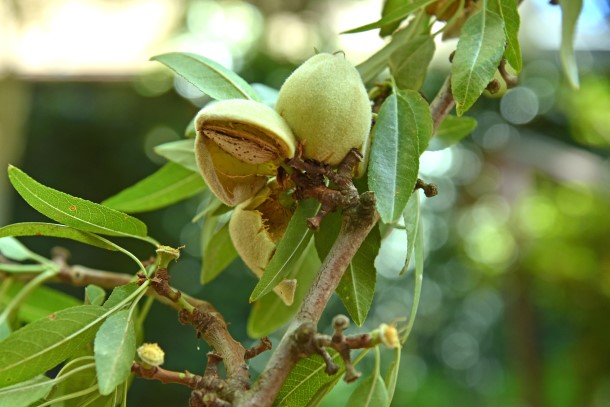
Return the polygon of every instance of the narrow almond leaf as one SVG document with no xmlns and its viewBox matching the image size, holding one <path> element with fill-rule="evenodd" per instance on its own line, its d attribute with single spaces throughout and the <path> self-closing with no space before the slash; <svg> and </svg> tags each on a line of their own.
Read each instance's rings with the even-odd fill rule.
<svg viewBox="0 0 610 407">
<path fill-rule="evenodd" d="M 474 118 L 467 116 L 458 117 L 453 115 L 447 115 L 437 129 L 435 134 L 432 138 L 428 147 L 428 151 L 436 151 L 444 149 L 456 144 L 463 139 L 472 133 L 477 126 L 477 122 Z"/>
<path fill-rule="evenodd" d="M 425 261 L 424 250 L 423 225 L 420 220 L 420 222 L 416 232 L 414 252 L 415 264 L 413 301 L 410 314 L 407 323 L 403 336 L 401 338 L 401 343 L 405 343 L 408 338 L 413 327 L 419 304 L 423 279 L 424 259 Z"/>
<path fill-rule="evenodd" d="M 131 366 L 135 356 L 136 346 L 136 337 L 134 323 L 129 309 L 125 309 L 117 312 L 106 319 L 96 334 L 94 344 L 94 350 L 99 390 L 99 394 L 108 395 L 114 391 L 116 387 L 125 381 L 130 373 Z"/>
<path fill-rule="evenodd" d="M 88 304 L 100 306 L 103 305 L 105 299 L 106 293 L 104 289 L 96 285 L 90 284 L 85 287 L 85 304 Z"/>
<path fill-rule="evenodd" d="M 97 379 L 95 369 L 95 365 L 93 356 L 88 355 L 80 358 L 70 360 L 61 370 L 60 382 L 54 390 L 53 397 L 59 397 L 73 394 L 93 386 L 97 383 Z M 83 396 L 63 401 L 62 407 L 80 407 L 84 406 L 83 400 L 87 398 L 87 394 Z M 116 406 L 107 406 L 114 407 Z"/>
<path fill-rule="evenodd" d="M 83 305 L 62 310 L 43 319 L 34 322 L 16 331 L 0 343 L 0 388 L 30 379 L 49 370 L 68 358 L 75 352 L 92 340 L 99 326 L 108 312 L 106 308 L 90 305 Z M 36 338 L 35 342 L 31 338 Z"/>
<path fill-rule="evenodd" d="M 136 213 L 150 211 L 162 208 L 173 204 L 193 196 L 204 190 L 205 184 L 200 174 L 170 161 L 154 173 L 102 202 L 102 204 L 114 209 L 129 213 Z"/>
<path fill-rule="evenodd" d="M 395 349 L 394 359 L 391 363 L 386 374 L 385 385 L 388 391 L 388 402 L 386 406 L 390 407 L 395 391 L 397 383 L 401 357 L 401 348 L 400 346 Z"/>
<path fill-rule="evenodd" d="M 81 301 L 76 298 L 55 289 L 44 286 L 38 286 L 21 303 L 18 309 L 18 320 L 27 323 L 32 322 L 64 309 L 81 305 Z M 24 286 L 22 282 L 14 281 L 0 299 L 0 305 L 7 305 L 21 290 Z"/>
<path fill-rule="evenodd" d="M 404 5 L 404 0 L 385 0 L 383 6 L 381 14 L 382 18 L 395 11 Z M 381 27 L 379 34 L 382 38 L 390 35 L 400 26 L 401 21 L 396 21 Z"/>
<path fill-rule="evenodd" d="M 402 214 L 415 185 L 419 168 L 419 157 L 427 145 L 432 131 L 432 122 L 428 104 L 417 92 L 409 90 L 401 91 L 397 90 L 394 94 L 390 95 L 382 105 L 373 132 L 373 138 L 368 175 L 368 182 L 371 190 L 375 193 L 376 205 L 382 219 L 386 223 L 396 222 Z"/>
<path fill-rule="evenodd" d="M 205 246 L 203 251 L 201 280 L 202 284 L 206 284 L 211 281 L 217 276 L 238 256 L 231 240 L 228 229 L 228 224 L 226 224 L 214 233 Z"/>
<path fill-rule="evenodd" d="M 451 69 L 451 88 L 456 104 L 457 115 L 460 116 L 469 109 L 480 96 L 493 77 L 497 69 L 504 52 L 506 40 L 503 21 L 497 14 L 489 10 L 483 10 L 470 16 L 462 28 Z"/>
<path fill-rule="evenodd" d="M 3 233 L 3 230 L 9 226 L 4 227 L 0 228 L 0 254 L 9 259 L 16 261 L 22 261 L 34 259 L 37 256 L 20 242 L 12 236 L 16 236 L 8 233 Z"/>
<path fill-rule="evenodd" d="M 197 173 L 199 173 L 199 168 L 196 161 L 194 147 L 195 139 L 187 139 L 185 140 L 181 140 L 165 143 L 154 147 L 154 151 L 159 155 L 167 159 L 172 162 L 176 163 L 185 168 Z"/>
<path fill-rule="evenodd" d="M 353 258 L 341 279 L 336 292 L 352 318 L 358 326 L 362 326 L 370 309 L 374 296 L 376 280 L 376 272 L 374 264 L 380 245 L 381 238 L 378 228 L 374 228 L 369 234 Z M 333 213 L 325 217 L 320 229 L 315 235 L 316 248 L 319 258 L 324 259 L 328 254 L 339 232 L 341 224 L 341 214 Z"/>
<path fill-rule="evenodd" d="M 214 61 L 200 55 L 189 53 L 184 53 L 174 52 L 155 56 L 150 60 L 161 62 L 187 81 L 212 98 L 217 100 L 232 99 L 251 99 L 259 102 L 259 98 L 256 93 L 245 80 L 235 73 Z"/>
<path fill-rule="evenodd" d="M 139 220 L 128 215 L 106 207 L 47 187 L 34 180 L 21 170 L 13 166 L 9 166 L 8 171 L 9 179 L 19 194 L 35 209 L 44 215 L 58 222 L 83 231 L 115 236 L 136 237 L 146 237 L 147 233 L 146 225 Z"/>
<path fill-rule="evenodd" d="M 506 39 L 506 48 L 503 55 L 518 74 L 522 70 L 522 56 L 518 37 L 520 24 L 520 17 L 518 11 L 519 2 L 516 0 L 488 0 L 488 6 L 490 10 L 498 14 L 503 19 Z"/>
<path fill-rule="evenodd" d="M 132 282 L 121 286 L 115 287 L 107 300 L 104 302 L 103 307 L 107 309 L 112 309 L 124 300 L 133 294 L 139 287 L 136 282 Z"/>
<path fill-rule="evenodd" d="M 47 377 L 43 375 L 39 375 L 34 378 L 18 384 L 0 389 L 0 407 L 26 407 L 30 406 L 35 402 L 45 397 L 50 392 L 54 385 L 54 383 Z"/>
<path fill-rule="evenodd" d="M 278 243 L 275 252 L 263 274 L 250 297 L 250 302 L 254 302 L 269 292 L 278 284 L 290 273 L 293 263 L 299 259 L 306 248 L 311 238 L 312 232 L 307 226 L 306 220 L 316 214 L 320 205 L 317 201 L 309 199 L 300 202 L 288 225 L 283 237 Z"/>
<path fill-rule="evenodd" d="M 374 373 L 363 379 L 361 379 L 358 385 L 347 402 L 346 407 L 372 407 L 387 406 L 389 403 L 389 396 L 383 380 L 379 373 Z"/>
<path fill-rule="evenodd" d="M 409 15 L 415 11 L 437 0 L 417 0 L 410 3 L 405 4 L 402 6 L 395 9 L 387 14 L 382 18 L 375 22 L 342 32 L 342 34 L 358 33 L 371 30 L 389 25 L 393 23 L 402 21 Z"/>
<path fill-rule="evenodd" d="M 317 274 L 321 264 L 316 254 L 314 245 L 310 242 L 307 248 L 302 254 L 298 262 L 295 263 L 290 273 L 285 278 L 297 278 L 298 282 L 294 296 L 294 300 L 292 306 L 286 306 L 279 296 L 272 292 L 267 294 L 254 303 L 247 324 L 247 332 L 250 337 L 255 338 L 267 336 L 291 320 L 294 315 L 298 310 L 304 297 L 309 290 Z"/>
<path fill-rule="evenodd" d="M 396 85 L 401 89 L 406 89 L 419 90 L 423 84 L 431 61 L 435 51 L 435 45 L 433 37 L 429 35 L 419 35 L 413 38 L 402 47 L 395 51 L 391 56 L 389 60 L 390 71 L 396 82 Z"/>
<path fill-rule="evenodd" d="M 185 130 L 185 132 L 184 137 L 188 139 L 190 138 L 191 139 L 195 138 L 197 134 L 195 126 L 195 122 L 196 116 L 194 116 L 188 124 Z"/>
<path fill-rule="evenodd" d="M 420 222 L 420 197 L 418 191 L 414 191 L 409 200 L 403 214 L 405 225 L 405 229 L 407 237 L 407 250 L 405 264 L 400 274 L 401 275 L 406 272 L 410 263 Z"/>
<path fill-rule="evenodd" d="M 570 84 L 573 88 L 578 89 L 579 85 L 578 71 L 574 53 L 574 42 L 576 31 L 577 22 L 582 9 L 583 0 L 566 0 L 559 3 L 562 10 L 562 33 L 560 51 L 560 57 L 563 69 Z"/>
<path fill-rule="evenodd" d="M 320 390 L 324 389 L 326 386 L 335 382 L 340 378 L 343 372 L 344 364 L 338 352 L 331 349 L 329 351 L 333 361 L 341 368 L 336 374 L 330 375 L 325 372 L 326 364 L 324 360 L 318 355 L 312 355 L 299 361 L 291 371 L 282 386 L 274 402 L 273 406 L 291 407 L 302 407 L 309 406 L 310 400 L 318 394 Z"/>
<path fill-rule="evenodd" d="M 93 246 L 113 251 L 118 250 L 117 247 L 110 244 L 96 235 L 95 234 L 63 225 L 43 222 L 24 222 L 8 225 L 0 228 L 0 236 L 40 236 L 64 238 L 73 240 Z"/>
</svg>

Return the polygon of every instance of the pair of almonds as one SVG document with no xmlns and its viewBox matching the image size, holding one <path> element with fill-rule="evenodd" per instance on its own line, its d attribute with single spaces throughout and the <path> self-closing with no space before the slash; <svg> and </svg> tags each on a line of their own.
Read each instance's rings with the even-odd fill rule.
<svg viewBox="0 0 610 407">
<path fill-rule="evenodd" d="M 310 58 L 291 74 L 280 90 L 275 110 L 261 103 L 246 99 L 225 100 L 208 105 L 198 113 L 195 122 L 197 133 L 195 153 L 200 170 L 210 190 L 225 204 L 236 207 L 229 225 L 231 237 L 237 251 L 248 266 L 260 277 L 273 255 L 276 242 L 281 238 L 295 206 L 278 199 L 277 183 L 268 181 L 276 175 L 278 166 L 287 159 L 293 157 L 298 143 L 304 146 L 303 157 L 336 166 L 352 148 L 358 148 L 366 156 L 371 120 L 371 107 L 366 90 L 356 69 L 345 58 L 343 54 L 322 54 Z M 286 304 L 292 304 L 296 281 L 286 279 L 274 289 Z M 363 175 L 364 165 L 357 169 L 357 175 Z"/>
</svg>

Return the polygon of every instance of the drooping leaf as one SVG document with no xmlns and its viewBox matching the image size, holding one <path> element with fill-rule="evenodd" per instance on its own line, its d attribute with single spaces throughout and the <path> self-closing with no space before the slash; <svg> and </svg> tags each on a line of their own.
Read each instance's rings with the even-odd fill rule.
<svg viewBox="0 0 610 407">
<path fill-rule="evenodd" d="M 64 309 L 76 306 L 81 305 L 81 301 L 76 298 L 55 289 L 44 286 L 37 286 L 21 303 L 18 309 L 18 320 L 27 323 L 32 322 Z M 11 285 L 0 299 L 0 305 L 6 305 L 20 292 L 25 284 L 14 280 Z"/>
<path fill-rule="evenodd" d="M 390 71 L 394 78 L 399 89 L 406 89 L 419 90 L 423 84 L 431 61 L 435 51 L 435 45 L 433 37 L 430 34 L 417 36 L 413 38 L 402 47 L 392 53 L 389 63 Z"/>
<path fill-rule="evenodd" d="M 54 384 L 49 378 L 43 375 L 39 375 L 34 378 L 18 384 L 0 389 L 0 407 L 27 407 L 46 396 L 51 390 Z"/>
<path fill-rule="evenodd" d="M 81 230 L 65 225 L 42 222 L 24 222 L 8 225 L 0 228 L 0 236 L 40 236 L 64 238 L 73 240 L 93 246 L 113 251 L 119 250 L 114 246 L 103 239 L 92 233 Z"/>
<path fill-rule="evenodd" d="M 363 379 L 361 378 L 356 388 L 347 402 L 346 407 L 370 407 L 387 406 L 389 402 L 389 396 L 383 380 L 379 373 L 374 373 Z"/>
<path fill-rule="evenodd" d="M 428 147 L 428 151 L 436 151 L 444 149 L 456 144 L 463 139 L 472 133 L 477 126 L 477 122 L 474 118 L 467 116 L 458 117 L 453 115 L 447 115 L 437 129 L 435 134 L 432 138 Z"/>
<path fill-rule="evenodd" d="M 460 116 L 469 109 L 480 96 L 493 77 L 503 56 L 506 40 L 503 21 L 497 14 L 489 10 L 482 10 L 469 17 L 465 24 L 463 25 L 451 69 L 451 88 L 456 104 L 457 115 Z"/>
<path fill-rule="evenodd" d="M 132 282 L 121 286 L 115 287 L 107 300 L 104 302 L 103 307 L 107 309 L 111 309 L 113 308 L 133 294 L 139 287 L 136 282 Z"/>
<path fill-rule="evenodd" d="M 415 11 L 437 0 L 416 0 L 410 3 L 407 3 L 400 7 L 396 8 L 391 12 L 390 12 L 378 21 L 342 32 L 342 34 L 357 33 L 383 27 L 402 20 Z"/>
<path fill-rule="evenodd" d="M 250 297 L 250 302 L 254 302 L 269 292 L 287 276 L 291 271 L 293 263 L 299 259 L 309 243 L 312 232 L 307 226 L 307 219 L 314 216 L 317 212 L 319 207 L 319 202 L 312 200 L 300 201 L 295 212 L 292 217 L 282 238 L 278 243 L 275 252 L 263 274 Z"/>
<path fill-rule="evenodd" d="M 16 331 L 0 343 L 0 387 L 8 386 L 34 377 L 45 372 L 65 360 L 87 343 L 92 340 L 99 326 L 108 312 L 106 308 L 90 305 L 83 305 L 62 310 L 45 318 L 34 322 Z M 36 338 L 35 342 L 31 338 Z"/>
<path fill-rule="evenodd" d="M 403 214 L 407 239 L 407 250 L 405 264 L 400 274 L 404 274 L 407 270 L 410 262 L 415 244 L 417 233 L 420 223 L 420 197 L 418 191 L 414 191 L 409 200 Z"/>
<path fill-rule="evenodd" d="M 312 355 L 299 361 L 291 371 L 282 386 L 272 406 L 291 407 L 300 407 L 311 406 L 310 402 L 312 398 L 316 397 L 321 390 L 330 391 L 330 388 L 326 389 L 327 385 L 335 383 L 341 377 L 343 368 L 343 361 L 338 353 L 331 349 L 329 351 L 333 361 L 340 367 L 338 374 L 330 375 L 325 372 L 326 364 L 322 358 L 318 355 Z"/>
<path fill-rule="evenodd" d="M 206 284 L 214 279 L 219 274 L 237 257 L 237 253 L 234 247 L 229 234 L 228 224 L 226 224 L 215 232 L 208 241 L 203 251 L 201 279 L 202 284 Z"/>
<path fill-rule="evenodd" d="M 129 213 L 134 213 L 150 211 L 165 207 L 191 197 L 201 192 L 205 188 L 205 184 L 200 174 L 173 162 L 169 162 L 162 167 L 157 171 L 144 179 L 102 202 L 102 204 L 111 208 Z"/>
<path fill-rule="evenodd" d="M 9 259 L 16 261 L 23 261 L 37 258 L 36 255 L 16 239 L 14 238 L 12 234 L 3 234 L 3 231 L 7 226 L 0 228 L 0 254 Z"/>
<path fill-rule="evenodd" d="M 376 273 L 374 262 L 378 252 L 381 238 L 378 228 L 374 228 L 369 234 L 353 258 L 341 279 L 336 292 L 352 318 L 357 325 L 361 326 L 365 320 L 373 300 L 376 280 Z M 341 216 L 338 212 L 326 216 L 319 230 L 315 235 L 316 248 L 319 258 L 324 259 L 328 254 L 339 233 L 341 222 Z"/>
<path fill-rule="evenodd" d="M 259 102 L 259 98 L 256 93 L 245 80 L 235 73 L 214 61 L 200 55 L 189 53 L 174 52 L 155 56 L 150 60 L 161 62 L 187 81 L 212 98 L 217 100 L 232 99 L 251 99 Z"/>
<path fill-rule="evenodd" d="M 154 147 L 154 151 L 159 155 L 193 172 L 199 173 L 199 168 L 196 161 L 194 147 L 195 139 L 187 139 L 185 140 L 181 140 L 165 143 Z"/>
<path fill-rule="evenodd" d="M 131 366 L 134 359 L 136 348 L 136 339 L 134 323 L 129 309 L 124 309 L 112 315 L 106 319 L 98 331 L 95 338 L 94 345 L 94 350 L 99 390 L 100 394 L 104 395 L 108 395 L 114 391 L 116 387 L 125 381 L 130 373 Z"/>
<path fill-rule="evenodd" d="M 100 306 L 103 305 L 105 299 L 106 293 L 104 289 L 96 285 L 90 284 L 85 287 L 85 304 L 88 304 Z"/>
<path fill-rule="evenodd" d="M 415 185 L 419 167 L 419 156 L 427 146 L 432 130 L 432 122 L 427 102 L 417 92 L 409 90 L 402 91 L 398 90 L 387 98 L 381 107 L 373 132 L 373 139 L 369 164 L 368 179 L 370 188 L 375 194 L 377 208 L 383 221 L 389 223 L 396 222 L 401 215 Z"/>
<path fill-rule="evenodd" d="M 503 19 L 506 39 L 506 48 L 503 55 L 518 74 L 522 70 L 522 56 L 518 37 L 520 24 L 520 17 L 518 11 L 519 2 L 516 0 L 488 0 L 488 5 L 489 9 L 499 15 Z"/>
<path fill-rule="evenodd" d="M 312 284 L 319 269 L 321 263 L 316 254 L 314 244 L 311 242 L 298 261 L 293 265 L 291 273 L 285 278 L 297 278 L 298 282 L 294 296 L 294 300 L 292 306 L 287 306 L 277 294 L 273 293 L 269 293 L 264 296 L 253 304 L 252 309 L 247 322 L 247 332 L 250 337 L 255 338 L 259 338 L 270 334 L 291 320 L 293 316 L 298 310 L 305 296 Z"/>
<path fill-rule="evenodd" d="M 83 231 L 106 235 L 132 237 L 146 237 L 147 231 L 146 225 L 139 220 L 128 215 L 106 207 L 53 189 L 45 186 L 36 181 L 19 169 L 13 166 L 9 166 L 8 171 L 9 179 L 19 194 L 35 209 L 44 215 L 58 222 Z"/>
<path fill-rule="evenodd" d="M 410 313 L 404 333 L 401 339 L 401 343 L 405 343 L 408 338 L 413 327 L 419 303 L 423 279 L 424 259 L 425 261 L 424 252 L 424 247 L 423 226 L 421 220 L 416 232 L 414 252 L 415 264 L 413 301 Z"/>
<path fill-rule="evenodd" d="M 563 69 L 570 84 L 573 88 L 578 89 L 579 85 L 578 71 L 574 53 L 574 42 L 577 23 L 582 8 L 583 0 L 569 0 L 560 2 L 562 13 L 562 22 L 560 56 Z"/>
</svg>

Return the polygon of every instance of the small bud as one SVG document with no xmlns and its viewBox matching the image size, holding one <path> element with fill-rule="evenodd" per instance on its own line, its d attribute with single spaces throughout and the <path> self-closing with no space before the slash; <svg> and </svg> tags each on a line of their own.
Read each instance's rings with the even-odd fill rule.
<svg viewBox="0 0 610 407">
<path fill-rule="evenodd" d="M 340 314 L 333 318 L 333 326 L 335 330 L 343 331 L 349 327 L 350 323 L 349 319 L 344 315 Z"/>
<path fill-rule="evenodd" d="M 137 353 L 142 362 L 143 367 L 148 368 L 158 367 L 164 363 L 164 352 L 157 343 L 145 343 L 138 348 L 137 349 Z"/>
<path fill-rule="evenodd" d="M 156 250 L 157 256 L 157 261 L 158 267 L 163 268 L 167 268 L 169 264 L 172 260 L 177 260 L 180 256 L 180 248 L 173 248 L 169 246 L 159 245 Z"/>
<path fill-rule="evenodd" d="M 395 349 L 401 346 L 399 337 L 398 332 L 395 326 L 382 323 L 378 328 L 380 341 L 386 346 L 391 349 Z"/>
</svg>

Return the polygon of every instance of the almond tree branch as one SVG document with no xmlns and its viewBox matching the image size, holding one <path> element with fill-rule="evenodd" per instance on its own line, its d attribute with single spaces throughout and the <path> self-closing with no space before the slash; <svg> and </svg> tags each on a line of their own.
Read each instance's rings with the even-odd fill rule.
<svg viewBox="0 0 610 407">
<path fill-rule="evenodd" d="M 449 74 L 435 97 L 430 104 L 430 109 L 433 122 L 433 134 L 434 134 L 443 120 L 455 106 L 455 101 L 452 94 L 451 87 L 451 77 Z"/>
</svg>

